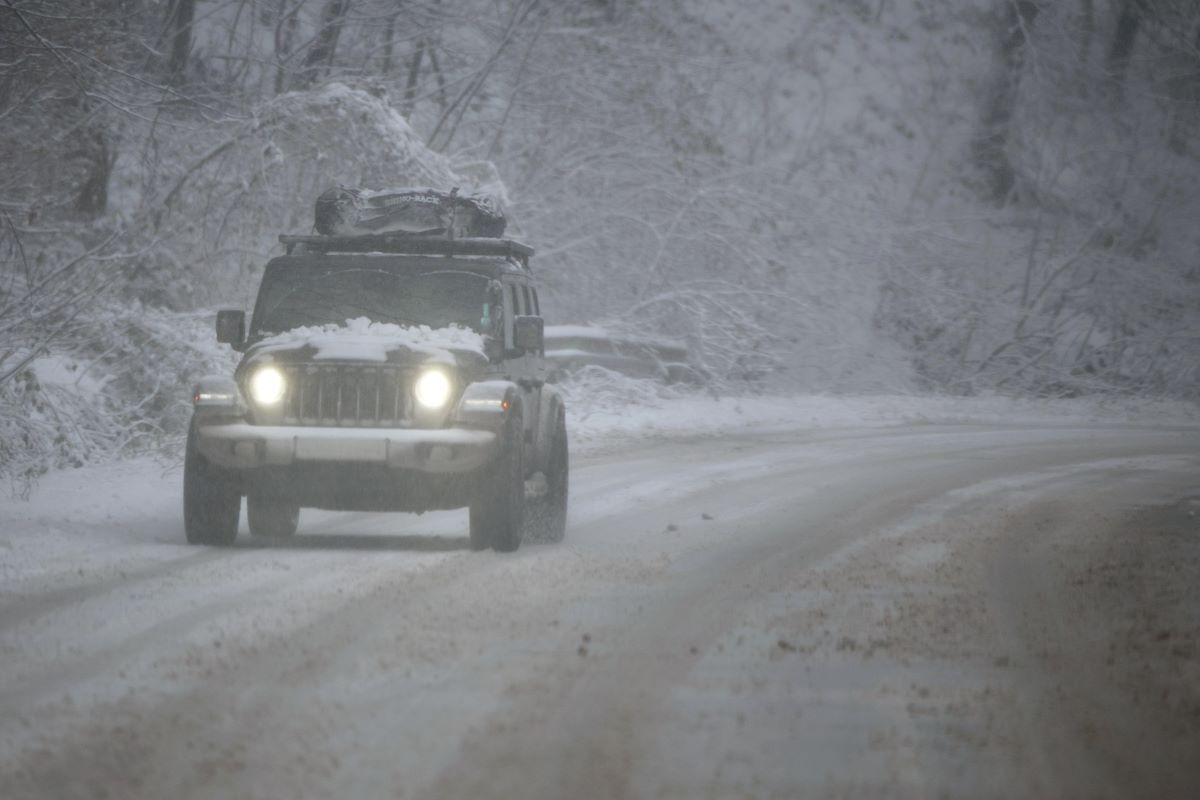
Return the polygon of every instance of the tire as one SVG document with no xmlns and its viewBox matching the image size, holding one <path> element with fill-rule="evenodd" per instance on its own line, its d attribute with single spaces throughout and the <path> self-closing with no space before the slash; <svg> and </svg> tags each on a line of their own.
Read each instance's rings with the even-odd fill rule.
<svg viewBox="0 0 1200 800">
<path fill-rule="evenodd" d="M 300 506 L 250 493 L 247 497 L 247 521 L 250 533 L 255 537 L 269 539 L 282 539 L 292 537 L 297 531 Z"/>
<path fill-rule="evenodd" d="M 520 547 L 525 519 L 523 426 L 520 407 L 515 405 L 505 425 L 500 455 L 487 466 L 476 497 L 470 504 L 470 541 L 473 549 L 480 550 L 490 545 L 496 552 L 513 552 Z"/>
<path fill-rule="evenodd" d="M 241 498 L 240 488 L 236 475 L 209 462 L 198 450 L 196 428 L 194 422 L 189 430 L 185 454 L 183 504 L 186 540 L 191 544 L 217 546 L 230 546 L 236 538 L 240 514 Z"/>
<path fill-rule="evenodd" d="M 555 424 L 548 463 L 544 473 L 547 487 L 545 494 L 531 511 L 530 531 L 531 537 L 543 542 L 561 542 L 565 536 L 569 489 L 569 457 L 564 413 L 560 408 Z"/>
</svg>

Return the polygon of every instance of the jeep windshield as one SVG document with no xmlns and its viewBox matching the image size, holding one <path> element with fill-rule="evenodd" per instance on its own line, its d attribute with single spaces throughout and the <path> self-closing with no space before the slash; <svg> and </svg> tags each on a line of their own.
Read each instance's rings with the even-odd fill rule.
<svg viewBox="0 0 1200 800">
<path fill-rule="evenodd" d="M 493 314 L 488 278 L 472 272 L 449 270 L 398 272 L 375 268 L 317 270 L 299 277 L 294 273 L 279 273 L 266 279 L 261 287 L 254 317 L 252 335 L 257 336 L 285 332 L 302 326 L 343 325 L 350 319 L 365 317 L 372 321 L 410 326 L 421 325 L 438 328 L 454 325 L 488 334 Z"/>
</svg>

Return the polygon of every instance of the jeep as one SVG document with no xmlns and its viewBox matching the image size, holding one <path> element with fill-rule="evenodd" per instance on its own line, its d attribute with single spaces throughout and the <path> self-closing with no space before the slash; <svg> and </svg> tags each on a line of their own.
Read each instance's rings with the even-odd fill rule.
<svg viewBox="0 0 1200 800">
<path fill-rule="evenodd" d="M 242 496 L 245 500 L 250 535 L 274 540 L 295 534 L 302 506 L 333 510 L 418 512 L 468 507 L 471 548 L 516 551 L 524 537 L 559 542 L 565 534 L 568 491 L 568 450 L 563 399 L 545 380 L 544 325 L 530 260 L 534 250 L 514 240 L 385 234 L 354 236 L 280 236 L 287 253 L 267 263 L 247 330 L 243 310 L 217 312 L 216 339 L 244 354 L 232 376 L 206 376 L 196 383 L 185 457 L 183 507 L 187 542 L 229 546 L 237 536 Z"/>
</svg>

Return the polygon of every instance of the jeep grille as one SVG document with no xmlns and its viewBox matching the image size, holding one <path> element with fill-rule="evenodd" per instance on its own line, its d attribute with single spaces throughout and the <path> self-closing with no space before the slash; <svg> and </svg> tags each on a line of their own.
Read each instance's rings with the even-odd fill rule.
<svg viewBox="0 0 1200 800">
<path fill-rule="evenodd" d="M 303 426 L 398 427 L 411 425 L 412 413 L 410 395 L 411 371 L 397 367 L 353 364 L 323 365 L 302 364 L 283 367 L 287 387 L 283 423 Z"/>
</svg>

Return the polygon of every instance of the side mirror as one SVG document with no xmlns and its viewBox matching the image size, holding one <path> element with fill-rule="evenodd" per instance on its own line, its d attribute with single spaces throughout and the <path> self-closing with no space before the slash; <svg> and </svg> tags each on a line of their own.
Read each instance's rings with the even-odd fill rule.
<svg viewBox="0 0 1200 800">
<path fill-rule="evenodd" d="M 537 316 L 517 316 L 514 321 L 514 346 L 517 350 L 527 354 L 541 354 L 544 347 L 544 319 Z"/>
<path fill-rule="evenodd" d="M 216 327 L 216 336 L 219 343 L 229 344 L 235 349 L 239 349 L 244 342 L 246 337 L 245 322 L 245 313 L 241 310 L 221 310 L 217 312 Z"/>
</svg>

